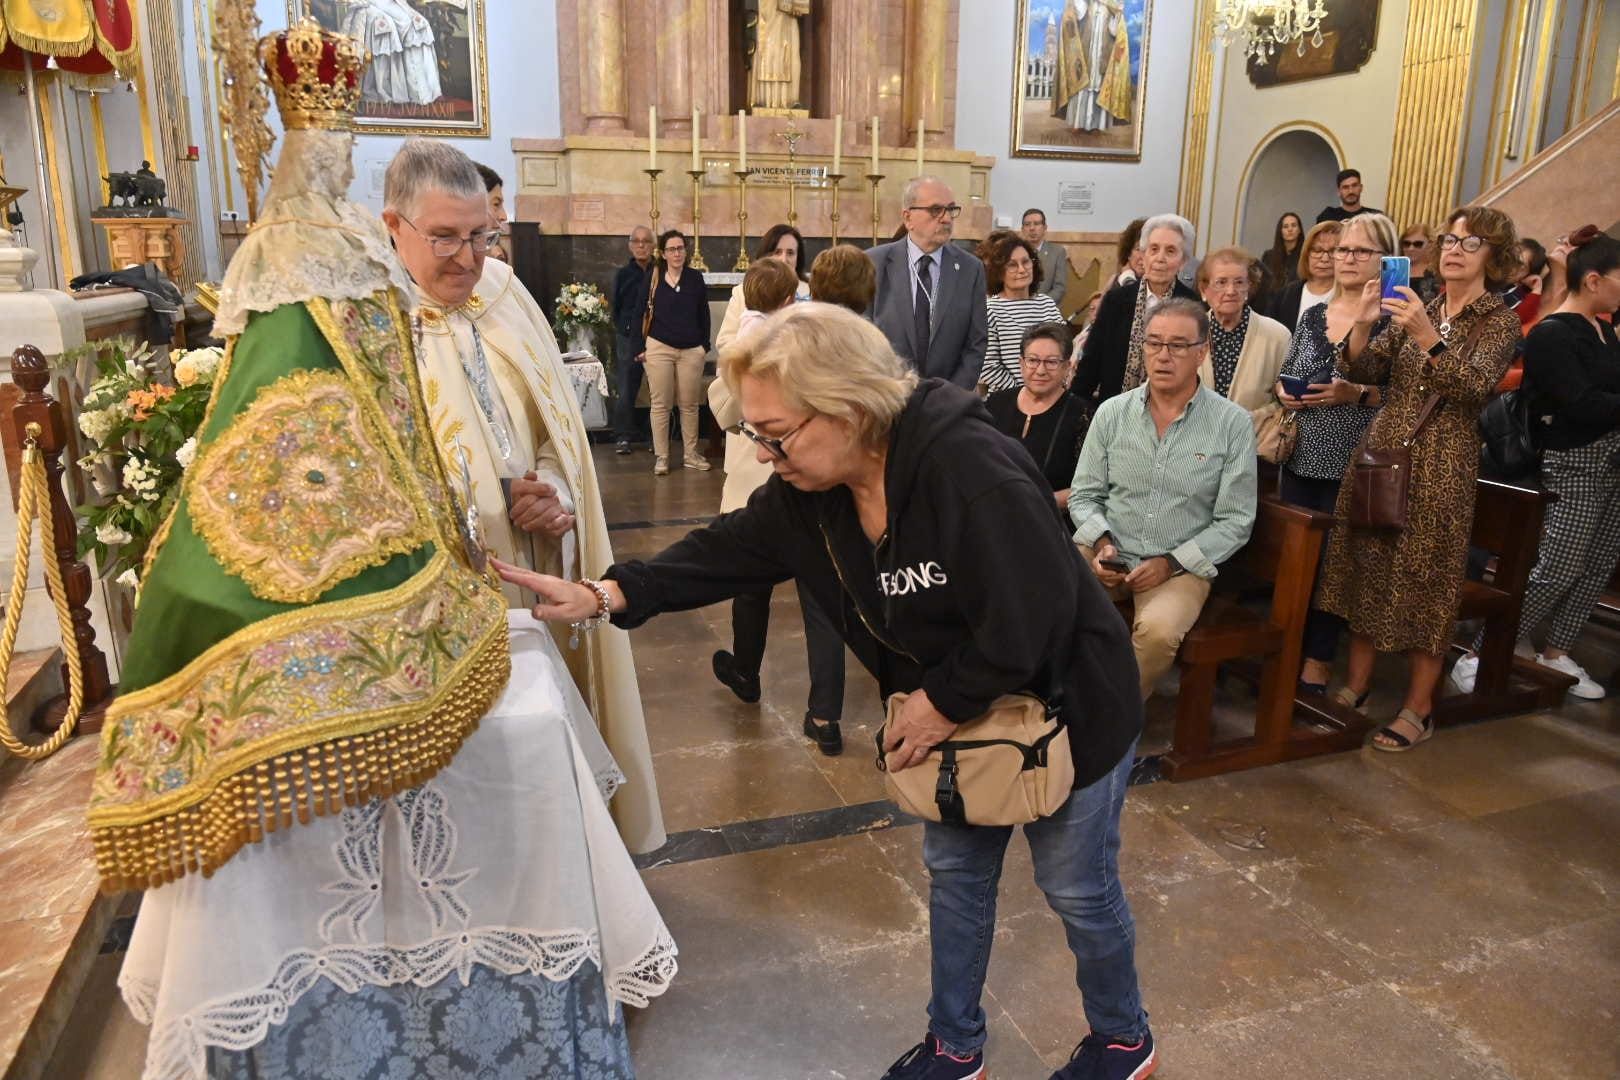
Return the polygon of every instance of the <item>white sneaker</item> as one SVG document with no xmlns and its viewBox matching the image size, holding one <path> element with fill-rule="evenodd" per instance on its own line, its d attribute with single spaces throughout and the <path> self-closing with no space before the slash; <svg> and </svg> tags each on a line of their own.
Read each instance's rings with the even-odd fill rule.
<svg viewBox="0 0 1620 1080">
<path fill-rule="evenodd" d="M 1449 678 L 1452 684 L 1462 693 L 1472 693 L 1475 687 L 1479 664 L 1479 659 L 1477 655 L 1468 655 L 1457 661 L 1450 672 Z"/>
<path fill-rule="evenodd" d="M 1576 678 L 1577 682 L 1567 692 L 1577 697 L 1588 700 L 1601 700 L 1607 695 L 1605 689 L 1590 678 L 1589 674 L 1567 654 L 1556 659 L 1548 659 L 1542 654 L 1538 653 L 1535 658 L 1537 664 Z"/>
</svg>

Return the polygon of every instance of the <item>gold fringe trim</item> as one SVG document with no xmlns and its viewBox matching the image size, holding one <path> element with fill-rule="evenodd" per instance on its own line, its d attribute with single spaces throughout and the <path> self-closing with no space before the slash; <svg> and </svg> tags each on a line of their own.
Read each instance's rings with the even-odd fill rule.
<svg viewBox="0 0 1620 1080">
<path fill-rule="evenodd" d="M 80 41 L 67 42 L 43 38 L 12 28 L 8 31 L 10 41 L 27 51 L 48 56 L 75 58 L 81 57 L 90 51 L 94 44 L 95 39 L 94 23 Z"/>
<path fill-rule="evenodd" d="M 224 780 L 201 801 L 164 817 L 132 825 L 90 826 L 103 893 L 154 888 L 196 871 L 209 877 L 245 845 L 258 842 L 262 836 L 378 798 L 385 798 L 425 783 L 447 765 L 501 693 L 510 676 L 511 661 L 504 621 L 480 644 L 458 679 L 431 709 L 415 720 L 278 754 Z"/>
</svg>

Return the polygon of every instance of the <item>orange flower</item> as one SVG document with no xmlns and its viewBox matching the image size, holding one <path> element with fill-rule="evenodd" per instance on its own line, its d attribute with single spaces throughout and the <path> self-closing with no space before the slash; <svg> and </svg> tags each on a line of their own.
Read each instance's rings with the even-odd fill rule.
<svg viewBox="0 0 1620 1080">
<path fill-rule="evenodd" d="M 160 402 L 173 398 L 175 391 L 173 387 L 165 385 L 159 385 L 150 390 L 131 390 L 126 400 L 133 408 L 133 415 L 135 420 L 145 420 L 149 418 L 152 410 Z"/>
</svg>

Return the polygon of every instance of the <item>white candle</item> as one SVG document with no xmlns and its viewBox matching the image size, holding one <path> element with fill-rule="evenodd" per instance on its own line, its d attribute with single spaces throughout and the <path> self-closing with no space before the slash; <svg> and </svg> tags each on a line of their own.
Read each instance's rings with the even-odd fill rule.
<svg viewBox="0 0 1620 1080">
<path fill-rule="evenodd" d="M 842 174 L 841 164 L 842 132 L 843 120 L 841 114 L 835 117 L 835 127 L 832 170 L 832 174 Z"/>
<path fill-rule="evenodd" d="M 879 118 L 874 115 L 871 119 L 871 153 L 870 174 L 876 176 L 879 172 Z"/>
<path fill-rule="evenodd" d="M 923 122 L 919 121 L 916 137 L 916 174 L 920 176 L 924 174 L 924 138 L 925 134 Z"/>
<path fill-rule="evenodd" d="M 700 110 L 695 104 L 692 111 L 692 138 L 691 161 L 691 171 L 696 172 L 702 171 L 700 146 L 701 136 Z"/>
<path fill-rule="evenodd" d="M 649 132 L 649 162 L 648 169 L 657 170 L 657 114 L 656 105 L 650 105 L 648 126 Z"/>
<path fill-rule="evenodd" d="M 747 172 L 746 110 L 739 108 L 737 126 L 738 148 L 738 171 Z"/>
</svg>

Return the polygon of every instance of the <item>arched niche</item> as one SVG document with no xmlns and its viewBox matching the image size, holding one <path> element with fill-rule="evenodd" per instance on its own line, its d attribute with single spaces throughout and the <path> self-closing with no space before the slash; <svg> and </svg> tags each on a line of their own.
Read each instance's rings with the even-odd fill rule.
<svg viewBox="0 0 1620 1080">
<path fill-rule="evenodd" d="M 1281 131 L 1260 145 L 1252 156 L 1239 190 L 1238 242 L 1258 256 L 1272 244 L 1275 224 L 1284 211 L 1298 214 L 1307 231 L 1323 207 L 1339 205 L 1335 176 L 1343 164 L 1340 153 L 1324 132 L 1313 127 L 1300 126 Z"/>
</svg>

